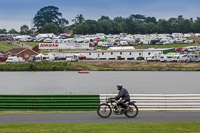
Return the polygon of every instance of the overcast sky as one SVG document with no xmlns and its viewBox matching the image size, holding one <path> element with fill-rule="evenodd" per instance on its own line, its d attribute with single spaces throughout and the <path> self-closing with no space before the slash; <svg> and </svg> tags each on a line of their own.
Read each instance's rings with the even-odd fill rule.
<svg viewBox="0 0 200 133">
<path fill-rule="evenodd" d="M 58 7 L 60 11 L 63 15 L 63 17 L 70 21 L 75 18 L 76 14 L 82 14 L 87 19 L 96 19 L 100 18 L 100 16 L 104 15 L 113 18 L 117 16 L 127 17 L 132 14 L 142 14 L 148 16 L 154 16 L 159 19 L 162 18 L 167 19 L 171 17 L 177 17 L 178 15 L 182 15 L 186 18 L 192 18 L 196 19 L 200 15 L 199 11 L 200 5 L 200 0 L 1 0 L 0 17 L 0 29 L 5 28 L 9 30 L 12 28 L 19 30 L 21 25 L 25 24 L 31 27 L 31 21 L 38 10 L 45 6 L 54 6 Z"/>
</svg>

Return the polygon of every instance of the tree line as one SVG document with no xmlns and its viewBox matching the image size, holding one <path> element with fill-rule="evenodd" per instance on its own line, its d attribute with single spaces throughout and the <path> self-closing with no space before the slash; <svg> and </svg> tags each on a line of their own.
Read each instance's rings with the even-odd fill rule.
<svg viewBox="0 0 200 133">
<path fill-rule="evenodd" d="M 107 16 L 101 16 L 100 19 L 96 20 L 89 19 L 85 19 L 82 14 L 78 15 L 72 20 L 73 24 L 69 25 L 69 21 L 62 17 L 62 13 L 60 12 L 58 7 L 52 6 L 47 6 L 42 8 L 37 12 L 33 18 L 34 28 L 30 29 L 27 25 L 22 25 L 19 32 L 14 29 L 8 31 L 5 29 L 0 29 L 0 34 L 10 33 L 11 34 L 18 34 L 16 33 L 25 34 L 33 34 L 34 32 L 41 33 L 52 33 L 57 34 L 62 33 L 68 30 L 73 30 L 73 34 L 93 34 L 97 33 L 114 34 L 124 33 L 135 34 L 141 34 L 164 33 L 169 33 L 167 34 L 174 33 L 200 33 L 200 17 L 193 21 L 193 18 L 187 19 L 180 15 L 176 18 L 171 18 L 167 20 L 165 19 L 157 19 L 154 17 L 148 17 L 144 15 L 138 14 L 134 14 L 129 16 L 125 18 L 121 17 L 116 17 L 113 19 L 111 19 Z"/>
<path fill-rule="evenodd" d="M 77 24 L 73 27 L 73 30 L 75 34 L 91 34 L 98 33 L 113 34 L 124 33 L 135 34 L 139 34 L 166 33 L 170 34 L 173 33 L 200 33 L 200 19 L 198 16 L 197 19 L 198 20 L 188 19 L 185 18 L 181 15 L 176 18 L 171 18 L 167 20 L 163 19 L 158 20 L 154 17 L 147 17 L 143 15 L 137 14 L 135 15 L 130 15 L 130 16 L 126 18 L 118 17 L 114 18 L 113 20 L 106 16 L 102 16 L 99 20 L 85 20 L 81 23 Z"/>
</svg>

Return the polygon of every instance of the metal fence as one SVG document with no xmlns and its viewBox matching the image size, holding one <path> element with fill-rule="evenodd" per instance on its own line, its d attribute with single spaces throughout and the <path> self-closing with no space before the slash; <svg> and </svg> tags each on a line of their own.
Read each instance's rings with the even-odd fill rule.
<svg viewBox="0 0 200 133">
<path fill-rule="evenodd" d="M 176 111 L 200 111 L 200 94 L 131 94 L 131 99 L 132 101 L 136 101 L 136 105 L 138 106 L 139 110 L 154 111 L 171 111 L 169 110 Z M 101 94 L 100 97 L 100 101 L 101 103 L 105 102 L 106 97 L 112 97 L 117 96 L 114 94 Z"/>
</svg>

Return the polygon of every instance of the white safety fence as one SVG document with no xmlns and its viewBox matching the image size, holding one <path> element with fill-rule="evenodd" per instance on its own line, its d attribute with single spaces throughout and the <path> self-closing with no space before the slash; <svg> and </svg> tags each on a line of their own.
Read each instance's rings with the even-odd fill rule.
<svg viewBox="0 0 200 133">
<path fill-rule="evenodd" d="M 131 101 L 136 101 L 136 105 L 138 106 L 139 110 L 154 111 L 193 111 L 200 111 L 200 94 L 131 94 L 130 97 L 131 97 Z M 118 94 L 100 94 L 100 102 L 105 104 L 107 96 L 108 97 L 114 97 Z"/>
</svg>

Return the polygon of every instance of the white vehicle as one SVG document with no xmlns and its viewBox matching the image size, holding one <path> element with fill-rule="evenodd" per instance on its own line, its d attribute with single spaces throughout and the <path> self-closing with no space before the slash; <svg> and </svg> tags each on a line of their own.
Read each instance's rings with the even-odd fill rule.
<svg viewBox="0 0 200 133">
<path fill-rule="evenodd" d="M 39 38 L 54 38 L 55 36 L 53 33 L 51 34 L 39 34 L 35 37 L 38 39 Z"/>
<path fill-rule="evenodd" d="M 160 60 L 160 62 L 174 62 L 175 61 L 172 55 L 161 55 Z"/>
<path fill-rule="evenodd" d="M 66 56 L 66 61 L 71 62 L 75 62 L 79 60 L 79 56 L 77 55 L 73 55 L 69 56 Z"/>
<path fill-rule="evenodd" d="M 98 46 L 103 47 L 108 47 L 113 45 L 107 42 L 98 42 Z"/>
<path fill-rule="evenodd" d="M 180 55 L 174 55 L 173 58 L 174 62 L 179 62 L 180 60 Z"/>
<path fill-rule="evenodd" d="M 151 56 L 147 57 L 146 61 L 147 59 L 147 63 L 148 62 L 160 61 L 160 58 L 156 55 L 149 55 Z"/>
<path fill-rule="evenodd" d="M 62 43 L 63 40 L 61 39 L 54 39 L 53 38 L 52 43 Z"/>
<path fill-rule="evenodd" d="M 192 52 L 198 50 L 200 47 L 198 46 L 190 46 L 186 47 L 183 48 L 185 48 L 189 51 Z"/>
<path fill-rule="evenodd" d="M 44 55 L 40 53 L 40 55 L 39 53 L 36 57 L 35 55 L 35 62 L 46 62 L 53 61 L 49 58 L 51 57 L 47 55 Z"/>
<path fill-rule="evenodd" d="M 187 62 L 200 62 L 200 55 L 198 54 L 191 54 L 187 55 Z"/>
<path fill-rule="evenodd" d="M 127 41 L 121 41 L 120 40 L 119 45 L 125 46 L 129 45 Z"/>
<path fill-rule="evenodd" d="M 15 57 L 8 57 L 6 61 L 6 63 L 16 63 L 25 62 L 25 60 L 21 57 L 17 58 L 19 57 L 13 56 Z"/>
<path fill-rule="evenodd" d="M 37 42 L 41 42 L 45 39 L 43 38 L 38 38 L 33 41 Z"/>
<path fill-rule="evenodd" d="M 43 40 L 43 42 L 50 43 L 52 42 L 52 39 L 48 38 L 47 38 Z"/>
<path fill-rule="evenodd" d="M 186 62 L 187 60 L 187 55 L 185 53 L 184 55 L 180 55 L 180 57 L 179 61 L 182 62 Z"/>
</svg>

